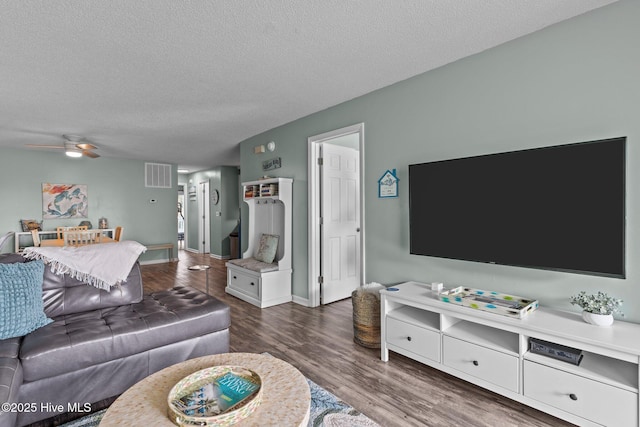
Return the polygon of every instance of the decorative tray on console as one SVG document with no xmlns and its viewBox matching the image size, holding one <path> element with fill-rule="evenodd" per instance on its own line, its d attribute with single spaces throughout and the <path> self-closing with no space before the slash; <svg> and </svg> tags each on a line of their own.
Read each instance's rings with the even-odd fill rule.
<svg viewBox="0 0 640 427">
<path fill-rule="evenodd" d="M 494 291 L 488 291 L 463 287 L 462 286 L 448 290 L 444 290 L 438 294 L 440 300 L 444 302 L 451 303 L 515 318 L 522 318 L 537 309 L 539 305 L 537 300 L 499 293 Z"/>
<path fill-rule="evenodd" d="M 180 380 L 171 390 L 168 396 L 168 417 L 175 424 L 179 426 L 230 426 L 247 417 L 254 411 L 261 402 L 262 394 L 262 382 L 260 376 L 252 370 L 237 366 L 214 366 L 196 372 Z"/>
</svg>

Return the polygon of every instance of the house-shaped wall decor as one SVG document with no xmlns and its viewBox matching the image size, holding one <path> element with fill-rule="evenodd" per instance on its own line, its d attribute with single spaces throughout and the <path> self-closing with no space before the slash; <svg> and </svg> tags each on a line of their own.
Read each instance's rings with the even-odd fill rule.
<svg viewBox="0 0 640 427">
<path fill-rule="evenodd" d="M 399 180 L 396 175 L 396 169 L 391 170 L 393 171 L 388 170 L 379 178 L 378 182 L 379 190 L 378 194 L 379 198 L 393 198 L 398 197 L 398 182 Z"/>
</svg>

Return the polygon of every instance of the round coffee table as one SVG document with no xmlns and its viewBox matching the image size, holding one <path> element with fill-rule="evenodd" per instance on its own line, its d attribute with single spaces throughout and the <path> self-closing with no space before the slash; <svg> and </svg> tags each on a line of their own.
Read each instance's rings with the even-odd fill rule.
<svg viewBox="0 0 640 427">
<path fill-rule="evenodd" d="M 269 355 L 246 353 L 226 353 L 192 359 L 166 368 L 149 376 L 133 386 L 124 393 L 111 405 L 100 423 L 100 427 L 131 425 L 175 426 L 167 416 L 167 397 L 172 387 L 182 378 L 204 368 L 221 365 L 232 365 L 246 367 L 258 373 L 263 381 L 262 401 L 251 415 L 237 424 L 239 426 L 307 426 L 311 402 L 310 392 L 306 379 L 295 367 L 284 361 Z"/>
</svg>

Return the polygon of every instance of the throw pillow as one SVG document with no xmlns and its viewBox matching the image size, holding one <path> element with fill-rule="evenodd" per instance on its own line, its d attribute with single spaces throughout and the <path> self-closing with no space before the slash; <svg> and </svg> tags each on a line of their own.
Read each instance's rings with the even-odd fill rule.
<svg viewBox="0 0 640 427">
<path fill-rule="evenodd" d="M 275 257 L 278 245 L 279 237 L 278 235 L 266 234 L 262 234 L 259 243 L 257 251 L 254 255 L 254 259 L 267 263 L 272 263 Z"/>
<path fill-rule="evenodd" d="M 25 263 L 0 264 L 0 340 L 25 335 L 51 322 L 44 313 L 42 289 L 44 270 L 44 263 L 39 260 Z"/>
</svg>

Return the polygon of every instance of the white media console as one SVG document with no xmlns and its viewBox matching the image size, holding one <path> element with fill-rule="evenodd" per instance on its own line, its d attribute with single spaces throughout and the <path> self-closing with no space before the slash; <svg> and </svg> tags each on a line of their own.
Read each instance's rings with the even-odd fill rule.
<svg viewBox="0 0 640 427">
<path fill-rule="evenodd" d="M 617 321 L 610 327 L 599 327 L 585 323 L 579 314 L 540 308 L 521 319 L 513 318 L 440 301 L 429 285 L 416 282 L 407 282 L 381 292 L 381 360 L 389 361 L 390 350 L 517 401 L 581 426 L 639 426 L 640 324 Z M 529 351 L 529 338 L 534 338 L 582 350 L 584 356 L 579 366 Z"/>
</svg>

